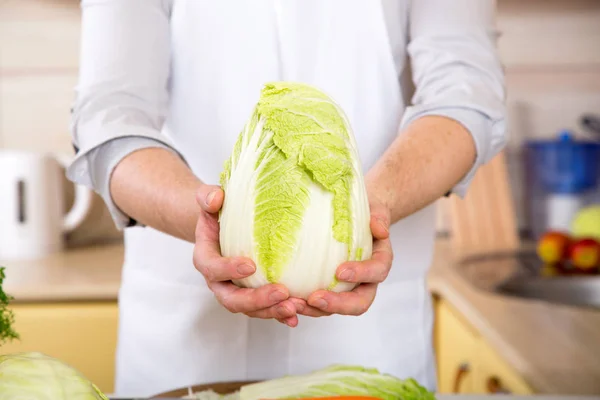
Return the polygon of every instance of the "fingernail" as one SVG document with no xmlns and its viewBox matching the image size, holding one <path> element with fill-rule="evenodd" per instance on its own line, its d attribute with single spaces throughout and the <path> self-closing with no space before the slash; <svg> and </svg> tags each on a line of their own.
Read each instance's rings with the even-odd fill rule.
<svg viewBox="0 0 600 400">
<path fill-rule="evenodd" d="M 246 276 L 254 272 L 254 268 L 251 265 L 247 264 L 242 264 L 237 267 L 237 270 L 238 274 Z"/>
<path fill-rule="evenodd" d="M 354 277 L 355 273 L 353 269 L 349 268 L 347 268 L 340 273 L 339 278 L 340 280 L 344 281 L 348 281 L 352 279 Z"/>
<path fill-rule="evenodd" d="M 282 318 L 287 317 L 289 316 L 289 312 L 286 307 L 282 306 L 278 306 L 276 309 L 277 314 Z"/>
<path fill-rule="evenodd" d="M 328 305 L 327 301 L 326 300 L 322 298 L 319 298 L 313 301 L 313 306 L 320 309 L 326 309 Z"/>
<path fill-rule="evenodd" d="M 277 302 L 282 301 L 287 298 L 287 295 L 283 292 L 279 290 L 275 290 L 277 291 L 272 292 L 269 297 L 272 302 Z"/>
<path fill-rule="evenodd" d="M 206 204 L 207 206 L 210 205 L 210 204 L 214 198 L 217 192 L 217 190 L 215 189 L 208 194 L 206 198 Z"/>
</svg>

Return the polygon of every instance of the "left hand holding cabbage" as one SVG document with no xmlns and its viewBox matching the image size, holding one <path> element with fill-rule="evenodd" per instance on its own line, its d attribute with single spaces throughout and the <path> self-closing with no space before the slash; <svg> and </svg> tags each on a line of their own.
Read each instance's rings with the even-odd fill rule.
<svg viewBox="0 0 600 400">
<path fill-rule="evenodd" d="M 255 270 L 254 262 L 246 257 L 223 257 L 220 252 L 218 214 L 223 204 L 223 192 L 219 187 L 210 185 L 202 185 L 197 194 L 197 199 L 201 209 L 196 227 L 196 237 L 193 261 L 196 268 L 205 278 L 209 288 L 214 294 L 217 300 L 229 311 L 235 313 L 243 313 L 250 317 L 265 319 L 277 319 L 293 327 L 297 324 L 296 308 L 294 304 L 289 298 L 289 290 L 281 284 L 270 284 L 255 288 L 241 288 L 231 283 L 232 280 L 245 278 L 253 274 Z"/>
</svg>

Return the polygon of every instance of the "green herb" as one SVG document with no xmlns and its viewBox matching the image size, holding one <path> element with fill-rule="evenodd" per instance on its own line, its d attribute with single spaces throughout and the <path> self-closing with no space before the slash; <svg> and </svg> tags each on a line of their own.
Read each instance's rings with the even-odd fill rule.
<svg viewBox="0 0 600 400">
<path fill-rule="evenodd" d="M 3 289 L 3 284 L 5 277 L 4 267 L 0 267 L 0 345 L 8 341 L 11 341 L 15 339 L 19 339 L 19 334 L 13 329 L 14 319 L 14 313 L 7 307 L 13 298 L 5 293 Z"/>
</svg>

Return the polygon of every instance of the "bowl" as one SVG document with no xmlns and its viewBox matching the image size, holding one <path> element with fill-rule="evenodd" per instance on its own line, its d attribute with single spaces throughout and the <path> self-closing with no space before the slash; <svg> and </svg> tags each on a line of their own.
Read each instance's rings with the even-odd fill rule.
<svg viewBox="0 0 600 400">
<path fill-rule="evenodd" d="M 222 394 L 227 394 L 232 393 L 240 389 L 242 386 L 253 383 L 255 383 L 258 381 L 236 381 L 232 382 L 228 382 L 212 383 L 192 386 L 191 388 L 194 392 L 198 392 L 208 390 L 212 390 L 217 393 Z M 188 387 L 172 390 L 171 391 L 159 394 L 155 396 L 150 397 L 155 399 L 163 397 L 182 397 L 189 394 Z"/>
</svg>

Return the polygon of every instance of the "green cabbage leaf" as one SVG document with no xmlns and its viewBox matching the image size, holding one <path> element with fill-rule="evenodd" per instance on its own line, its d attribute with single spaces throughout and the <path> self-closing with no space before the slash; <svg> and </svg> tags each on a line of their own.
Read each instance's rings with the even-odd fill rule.
<svg viewBox="0 0 600 400">
<path fill-rule="evenodd" d="M 385 400 L 435 400 L 434 394 L 419 384 L 413 379 L 400 379 L 388 374 L 382 374 L 377 369 L 343 365 L 334 365 L 308 374 L 284 377 L 260 382 L 243 386 L 240 391 L 239 400 L 281 399 L 296 399 L 338 396 L 367 396 Z"/>
</svg>

